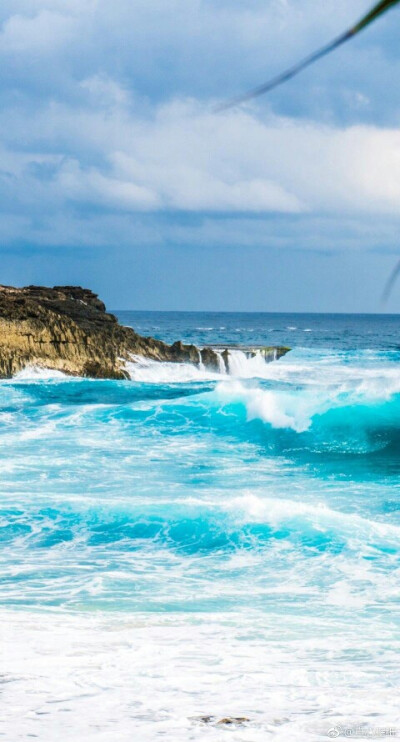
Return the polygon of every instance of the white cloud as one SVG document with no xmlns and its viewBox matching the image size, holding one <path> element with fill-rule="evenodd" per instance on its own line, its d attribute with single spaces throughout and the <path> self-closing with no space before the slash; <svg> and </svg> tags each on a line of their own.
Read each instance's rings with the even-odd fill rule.
<svg viewBox="0 0 400 742">
<path fill-rule="evenodd" d="M 54 87 L 76 80 L 78 75 L 106 73 L 112 77 L 122 76 L 145 96 L 173 96 L 182 92 L 201 96 L 233 94 L 246 86 L 256 84 L 317 44 L 339 33 L 366 8 L 367 0 L 352 0 L 351 8 L 347 0 L 332 0 L 318 4 L 313 0 L 291 0 L 286 3 L 276 0 L 242 0 L 235 2 L 208 0 L 117 0 L 112 2 L 89 0 L 3 0 L 0 6 L 0 55 L 18 55 L 16 71 L 20 63 L 26 80 L 37 80 L 39 59 L 52 60 L 54 67 L 43 71 L 54 77 Z"/>
<path fill-rule="evenodd" d="M 365 215 L 400 217 L 400 133 L 395 129 L 361 125 L 325 124 L 308 117 L 275 115 L 256 106 L 216 115 L 211 105 L 200 102 L 218 88 L 218 97 L 228 89 L 241 90 L 245 80 L 260 81 L 267 70 L 277 67 L 277 37 L 282 38 L 279 66 L 314 44 L 315 39 L 329 36 L 366 9 L 366 0 L 355 0 L 350 9 L 347 0 L 315 4 L 315 0 L 255 0 L 251 3 L 207 0 L 115 0 L 114 4 L 85 0 L 6 0 L 0 9 L 0 53 L 8 57 L 4 69 L 16 71 L 4 84 L 0 122 L 3 133 L 1 209 L 8 223 L 6 240 L 36 233 L 37 239 L 51 240 L 51 225 L 63 225 L 68 243 L 103 239 L 97 227 L 82 229 L 82 213 L 98 224 L 103 211 L 109 223 L 114 219 L 114 240 L 128 239 L 131 214 L 190 212 L 200 215 L 221 212 L 245 219 L 272 214 L 364 219 Z M 369 99 L 357 89 L 346 92 L 353 110 L 368 108 Z M 263 241 L 262 232 L 237 228 L 237 239 Z M 193 100 L 187 100 L 186 88 L 193 90 Z M 235 226 L 231 226 L 231 241 L 235 241 Z"/>
<path fill-rule="evenodd" d="M 168 210 L 261 213 L 265 212 L 354 214 L 371 213 L 400 216 L 400 131 L 355 125 L 344 129 L 273 117 L 263 122 L 250 112 L 233 112 L 217 115 L 194 103 L 175 103 L 159 107 L 153 117 L 143 117 L 127 105 L 125 92 L 107 81 L 106 89 L 117 102 L 110 110 L 108 97 L 105 108 L 90 101 L 87 107 L 76 110 L 53 104 L 36 113 L 29 123 L 30 147 L 27 143 L 22 154 L 12 150 L 22 134 L 28 139 L 25 119 L 13 113 L 7 159 L 3 159 L 14 179 L 15 197 L 26 203 L 36 197 L 60 208 L 68 201 L 99 205 L 113 211 Z M 40 170 L 32 171 L 32 164 L 53 163 L 52 177 L 41 178 Z"/>
<path fill-rule="evenodd" d="M 60 197 L 87 205 L 94 204 L 101 205 L 108 209 L 125 210 L 139 210 L 156 209 L 159 205 L 157 194 L 151 189 L 128 180 L 106 175 L 92 167 L 83 170 L 76 160 L 64 160 L 57 175 L 56 184 Z"/>
<path fill-rule="evenodd" d="M 48 54 L 55 51 L 59 54 L 61 45 L 67 45 L 74 36 L 74 19 L 70 16 L 52 12 L 45 9 L 33 16 L 19 15 L 14 15 L 5 21 L 2 27 L 0 35 L 0 47 L 3 52 L 27 55 L 32 53 L 43 52 Z"/>
</svg>

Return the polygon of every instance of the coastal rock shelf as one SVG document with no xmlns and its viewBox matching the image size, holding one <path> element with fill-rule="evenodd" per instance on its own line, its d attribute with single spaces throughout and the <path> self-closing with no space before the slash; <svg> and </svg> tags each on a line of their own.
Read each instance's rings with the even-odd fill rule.
<svg viewBox="0 0 400 742">
<path fill-rule="evenodd" d="M 245 370 L 246 363 L 252 359 L 258 360 L 262 363 L 267 363 L 277 360 L 286 354 L 290 349 L 283 346 L 277 346 L 251 347 L 235 345 L 230 345 L 223 348 L 216 346 L 208 346 L 200 350 L 204 365 L 223 374 L 235 374 L 240 375 L 241 370 Z"/>
<path fill-rule="evenodd" d="M 233 355 L 230 348 L 217 348 L 209 347 L 200 349 L 193 345 L 186 345 L 179 341 L 171 345 L 150 337 L 142 337 L 131 328 L 120 325 L 116 317 L 106 311 L 105 305 L 91 290 L 73 286 L 57 286 L 50 288 L 35 286 L 20 288 L 0 286 L 0 378 L 10 378 L 28 366 L 35 366 L 57 370 L 70 375 L 97 378 L 124 379 L 130 377 L 124 363 L 138 357 L 159 361 L 181 363 L 190 363 L 218 371 L 229 372 Z M 273 360 L 288 352 L 287 348 L 242 349 L 248 357 L 261 353 L 266 360 Z"/>
</svg>

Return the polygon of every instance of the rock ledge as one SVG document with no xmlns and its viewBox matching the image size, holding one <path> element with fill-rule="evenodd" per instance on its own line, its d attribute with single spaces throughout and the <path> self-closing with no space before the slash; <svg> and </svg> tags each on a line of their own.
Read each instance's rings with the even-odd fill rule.
<svg viewBox="0 0 400 742">
<path fill-rule="evenodd" d="M 171 345 L 149 337 L 142 337 L 131 328 L 120 325 L 116 317 L 106 311 L 105 305 L 92 290 L 74 286 L 56 286 L 52 288 L 29 286 L 22 288 L 0 286 L 0 378 L 9 378 L 28 366 L 44 367 L 61 371 L 70 375 L 97 378 L 121 379 L 130 378 L 124 363 L 136 355 L 157 361 L 201 363 L 210 368 L 219 369 L 221 353 L 211 348 L 200 350 L 195 345 L 186 345 L 179 341 Z M 288 348 L 271 349 L 274 358 L 284 354 Z"/>
</svg>

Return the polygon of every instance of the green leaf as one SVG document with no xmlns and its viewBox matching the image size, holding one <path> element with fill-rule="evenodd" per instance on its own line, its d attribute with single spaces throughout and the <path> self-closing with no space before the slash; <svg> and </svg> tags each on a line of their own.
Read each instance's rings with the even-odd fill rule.
<svg viewBox="0 0 400 742">
<path fill-rule="evenodd" d="M 328 44 L 290 68 L 267 82 L 228 102 L 219 106 L 217 110 L 224 110 L 266 93 L 294 77 L 303 70 L 347 41 L 352 38 L 386 11 L 398 4 L 400 0 L 381 0 L 354 26 Z"/>
<path fill-rule="evenodd" d="M 381 2 L 377 3 L 360 21 L 352 30 L 352 35 L 356 34 L 376 19 L 382 14 L 389 9 L 400 2 L 400 0 L 381 0 Z"/>
</svg>

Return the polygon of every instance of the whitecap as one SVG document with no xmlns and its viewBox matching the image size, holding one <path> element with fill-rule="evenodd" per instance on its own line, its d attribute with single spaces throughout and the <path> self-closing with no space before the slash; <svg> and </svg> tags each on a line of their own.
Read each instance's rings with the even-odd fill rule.
<svg viewBox="0 0 400 742">
<path fill-rule="evenodd" d="M 69 378 L 66 374 L 58 370 L 38 366 L 28 365 L 22 370 L 16 374 L 13 378 L 19 380 L 30 380 L 41 379 L 48 380 L 54 378 L 60 379 L 61 378 Z"/>
<path fill-rule="evenodd" d="M 155 361 L 136 356 L 132 362 L 126 362 L 126 368 L 130 376 L 133 381 L 158 384 L 179 383 L 184 383 L 196 381 L 207 381 L 220 379 L 220 375 L 216 372 L 208 371 L 202 367 L 198 367 L 189 363 L 172 363 Z"/>
</svg>

